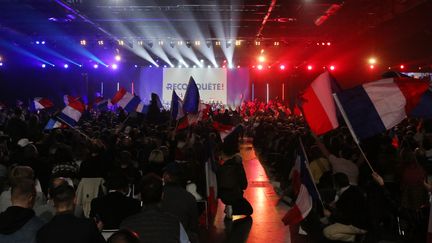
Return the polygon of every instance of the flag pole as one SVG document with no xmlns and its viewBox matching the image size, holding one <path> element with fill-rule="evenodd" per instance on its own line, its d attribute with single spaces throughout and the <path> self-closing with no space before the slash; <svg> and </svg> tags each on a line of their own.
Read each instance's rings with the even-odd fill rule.
<svg viewBox="0 0 432 243">
<path fill-rule="evenodd" d="M 360 145 L 359 140 L 356 135 L 348 118 L 340 102 L 340 101 L 335 93 L 333 93 L 333 97 L 337 106 L 339 109 L 345 122 L 346 123 L 353 138 L 357 146 L 366 162 L 372 172 L 376 172 L 375 171 L 371 165 L 362 148 Z"/>
<path fill-rule="evenodd" d="M 312 173 L 311 172 L 309 166 L 309 160 L 303 144 L 302 138 L 300 137 L 299 136 L 299 140 L 302 151 L 305 157 L 305 159 L 307 163 L 305 163 L 307 169 L 310 177 L 313 180 Z M 317 187 L 316 186 L 315 182 L 313 181 L 313 183 L 315 189 L 318 195 L 319 200 L 323 209 L 325 209 L 325 207 L 320 194 Z"/>
</svg>

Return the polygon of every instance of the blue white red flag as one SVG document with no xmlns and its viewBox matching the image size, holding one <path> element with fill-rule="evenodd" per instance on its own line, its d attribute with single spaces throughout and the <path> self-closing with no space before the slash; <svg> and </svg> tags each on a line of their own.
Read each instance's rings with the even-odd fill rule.
<svg viewBox="0 0 432 243">
<path fill-rule="evenodd" d="M 75 127 L 80 119 L 82 115 L 82 114 L 85 110 L 85 105 L 79 101 L 75 100 L 67 105 L 58 116 L 57 118 L 70 126 Z"/>
<path fill-rule="evenodd" d="M 429 83 L 421 80 L 406 78 L 389 78 L 364 84 L 335 94 L 335 99 L 343 114 L 345 119 L 349 121 L 350 128 L 356 137 L 361 140 L 383 132 L 393 127 L 399 123 L 411 113 L 419 103 L 422 96 L 428 89 Z"/>
<path fill-rule="evenodd" d="M 172 120 L 178 120 L 182 117 L 184 116 L 183 109 L 182 110 L 183 105 L 183 101 L 180 98 L 176 93 L 175 90 L 173 90 L 171 104 L 170 108 L 171 110 L 171 116 Z"/>
<path fill-rule="evenodd" d="M 223 142 L 227 136 L 228 137 L 231 133 L 232 133 L 237 130 L 241 129 L 241 127 L 240 125 L 236 126 L 229 124 L 225 124 L 217 122 L 213 122 L 213 127 L 218 131 L 220 136 Z"/>
<path fill-rule="evenodd" d="M 64 128 L 65 126 L 64 124 L 58 121 L 51 118 L 50 119 L 46 125 L 44 129 L 45 130 L 50 130 L 58 128 Z"/>
<path fill-rule="evenodd" d="M 37 110 L 46 109 L 54 106 L 54 103 L 50 100 L 46 98 L 38 97 L 37 97 L 33 99 L 33 105 L 35 110 Z"/>
<path fill-rule="evenodd" d="M 147 114 L 149 110 L 149 105 L 147 105 L 142 102 L 140 102 L 137 107 L 136 110 L 136 112 L 140 113 Z"/>
<path fill-rule="evenodd" d="M 184 113 L 190 113 L 194 114 L 198 113 L 200 106 L 200 97 L 198 88 L 195 81 L 192 76 L 190 78 L 185 95 L 183 102 L 183 109 Z"/>
<path fill-rule="evenodd" d="M 179 120 L 177 128 L 177 130 L 181 130 L 193 125 L 197 124 L 200 121 L 206 120 L 208 119 L 211 107 L 208 105 L 201 103 L 200 102 L 198 113 L 194 114 L 187 114 Z"/>
<path fill-rule="evenodd" d="M 332 93 L 339 91 L 336 81 L 333 78 L 328 71 L 326 71 L 317 77 L 304 92 L 301 97 L 301 107 L 305 118 L 310 128 L 315 134 L 320 135 L 336 128 L 339 126 L 337 114 L 337 109 L 333 98 Z"/>
<path fill-rule="evenodd" d="M 81 98 L 80 97 L 76 97 L 69 95 L 65 95 L 63 96 L 63 100 L 65 104 L 66 105 L 67 105 L 72 102 L 77 101 Z"/>
<path fill-rule="evenodd" d="M 128 112 L 131 112 L 136 110 L 136 108 L 140 102 L 141 101 L 139 97 L 132 94 L 128 92 L 123 88 L 121 88 L 115 95 L 111 100 L 112 105 L 113 104 L 117 104 L 121 107 Z"/>
<path fill-rule="evenodd" d="M 313 199 L 320 199 L 318 192 L 315 185 L 313 181 L 305 160 L 302 156 L 297 156 L 295 164 L 292 170 L 290 175 L 292 182 L 294 191 L 297 195 L 296 201 L 293 207 L 289 209 L 285 216 L 284 216 L 282 220 L 285 225 L 293 225 L 298 223 L 305 219 L 311 210 L 313 205 Z"/>
</svg>

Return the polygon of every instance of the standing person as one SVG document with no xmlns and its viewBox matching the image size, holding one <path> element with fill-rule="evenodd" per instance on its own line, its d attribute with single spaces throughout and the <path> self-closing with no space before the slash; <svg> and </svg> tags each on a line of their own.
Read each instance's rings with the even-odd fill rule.
<svg viewBox="0 0 432 243">
<path fill-rule="evenodd" d="M 161 178 L 154 174 L 149 174 L 143 177 L 140 188 L 141 202 L 142 200 L 143 206 L 142 211 L 125 219 L 120 225 L 120 229 L 126 229 L 131 231 L 137 233 L 140 239 L 140 242 L 155 243 L 163 242 L 164 243 L 190 243 L 189 239 L 181 223 L 177 217 L 165 212 L 161 210 L 160 205 L 163 192 L 163 186 Z"/>
<path fill-rule="evenodd" d="M 55 188 L 52 192 L 53 199 L 56 210 L 56 214 L 50 222 L 49 222 L 40 229 L 37 235 L 37 243 L 56 243 L 60 242 L 65 243 L 105 243 L 105 241 L 94 221 L 90 219 L 77 218 L 74 213 L 76 198 L 75 192 L 73 187 L 67 184 L 63 184 Z"/>
<path fill-rule="evenodd" d="M 226 219 L 232 219 L 232 215 L 242 215 L 249 216 L 253 213 L 253 209 L 249 202 L 243 197 L 243 193 L 248 184 L 246 174 L 243 167 L 242 159 L 238 153 L 238 140 L 232 138 L 226 139 L 222 145 L 222 165 L 217 172 L 218 190 L 218 196 L 226 206 L 225 211 L 226 215 Z"/>
<path fill-rule="evenodd" d="M 35 203 L 36 194 L 35 183 L 29 179 L 22 179 L 13 185 L 11 192 L 11 196 L 12 206 L 8 207 L 5 212 L 0 213 L 0 242 L 4 243 L 27 242 L 31 243 L 35 242 L 37 230 L 45 223 L 41 219 L 37 217 L 32 209 Z"/>
</svg>

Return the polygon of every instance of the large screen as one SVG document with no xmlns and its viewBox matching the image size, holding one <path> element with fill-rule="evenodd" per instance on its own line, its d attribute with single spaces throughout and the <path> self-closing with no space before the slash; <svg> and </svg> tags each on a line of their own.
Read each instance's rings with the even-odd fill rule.
<svg viewBox="0 0 432 243">
<path fill-rule="evenodd" d="M 162 94 L 163 100 L 167 101 L 171 100 L 173 89 L 183 100 L 190 77 L 192 77 L 195 81 L 199 90 L 201 101 L 208 103 L 213 103 L 213 102 L 225 104 L 227 103 L 227 73 L 226 69 L 220 68 L 165 68 L 163 71 L 163 79 Z"/>
</svg>

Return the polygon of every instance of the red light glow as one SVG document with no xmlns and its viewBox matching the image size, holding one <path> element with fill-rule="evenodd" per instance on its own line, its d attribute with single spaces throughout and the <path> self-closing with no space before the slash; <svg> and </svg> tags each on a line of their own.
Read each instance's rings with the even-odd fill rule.
<svg viewBox="0 0 432 243">
<path fill-rule="evenodd" d="M 374 65 L 370 65 L 369 67 L 370 69 L 374 69 Z"/>
<path fill-rule="evenodd" d="M 404 69 L 404 65 L 400 65 L 400 69 Z"/>
<path fill-rule="evenodd" d="M 308 70 L 312 70 L 313 69 L 312 65 L 308 65 L 307 68 Z"/>
<path fill-rule="evenodd" d="M 280 65 L 280 70 L 285 70 L 285 65 L 281 64 L 283 65 Z"/>
<path fill-rule="evenodd" d="M 262 70 L 263 68 L 263 66 L 261 64 L 257 66 L 258 70 Z"/>
<path fill-rule="evenodd" d="M 335 70 L 335 66 L 333 65 L 331 65 L 330 68 L 330 70 Z"/>
</svg>

